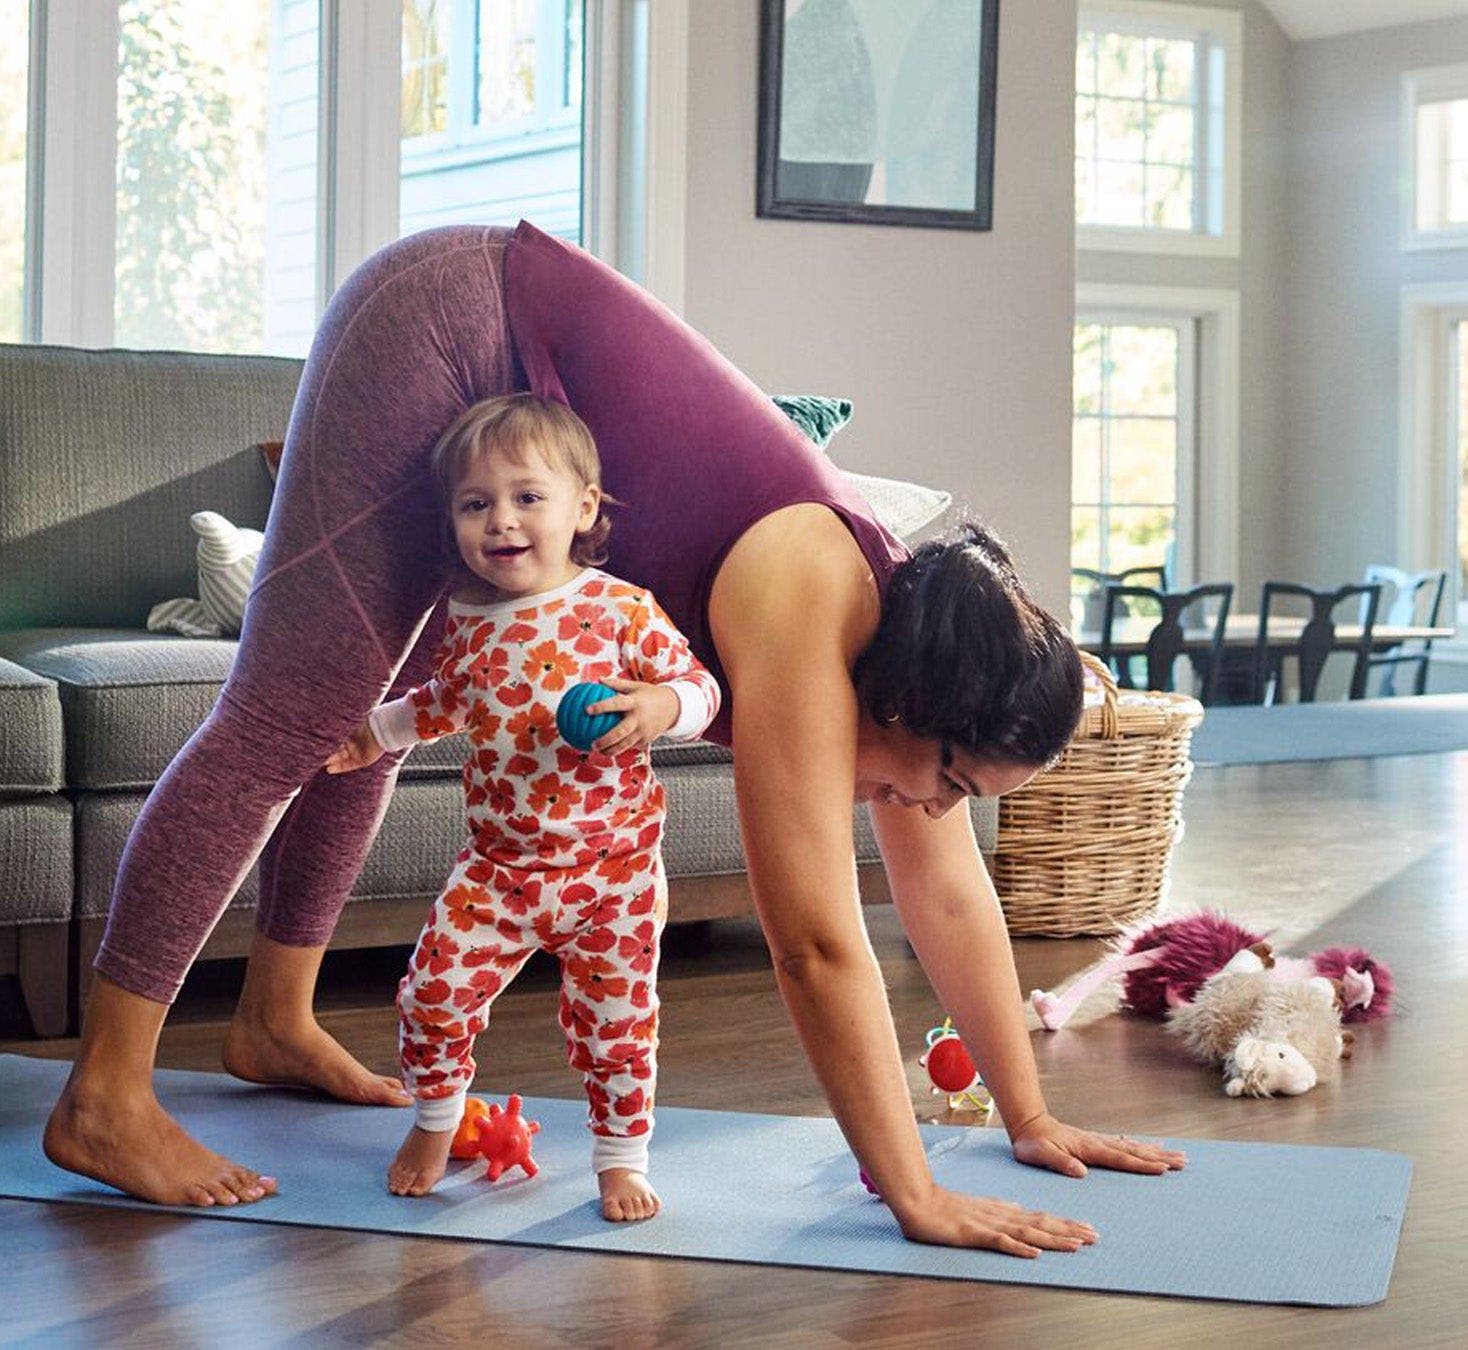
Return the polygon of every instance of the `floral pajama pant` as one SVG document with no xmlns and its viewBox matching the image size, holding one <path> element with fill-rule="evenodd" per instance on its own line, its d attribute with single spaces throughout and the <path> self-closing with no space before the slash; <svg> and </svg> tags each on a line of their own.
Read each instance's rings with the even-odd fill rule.
<svg viewBox="0 0 1468 1350">
<path fill-rule="evenodd" d="M 399 1042 L 403 1082 L 417 1100 L 419 1127 L 438 1132 L 456 1127 L 475 1072 L 474 1039 L 488 1024 L 492 1002 L 538 949 L 556 955 L 562 968 L 559 1021 L 566 1035 L 570 1065 L 582 1073 L 588 1099 L 594 1171 L 615 1167 L 647 1171 L 647 1141 L 652 1130 L 659 1001 L 655 983 L 660 939 L 666 916 L 667 892 L 660 848 L 605 859 L 595 865 L 559 870 L 514 868 L 491 861 L 472 850 L 461 859 L 431 911 L 398 992 Z"/>
</svg>

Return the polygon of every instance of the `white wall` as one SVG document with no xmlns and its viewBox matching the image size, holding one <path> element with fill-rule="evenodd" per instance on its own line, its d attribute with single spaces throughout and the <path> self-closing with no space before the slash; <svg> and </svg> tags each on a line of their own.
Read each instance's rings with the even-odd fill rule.
<svg viewBox="0 0 1468 1350">
<path fill-rule="evenodd" d="M 1064 613 L 1068 574 L 1072 323 L 1074 294 L 1073 183 L 1075 0 L 1009 0 L 999 12 L 994 228 L 989 233 L 757 219 L 755 215 L 759 5 L 699 2 L 691 4 L 685 316 L 768 392 L 810 392 L 849 396 L 857 406 L 853 422 L 833 443 L 834 458 L 853 470 L 924 481 L 951 491 L 1009 540 L 1039 598 Z"/>
</svg>

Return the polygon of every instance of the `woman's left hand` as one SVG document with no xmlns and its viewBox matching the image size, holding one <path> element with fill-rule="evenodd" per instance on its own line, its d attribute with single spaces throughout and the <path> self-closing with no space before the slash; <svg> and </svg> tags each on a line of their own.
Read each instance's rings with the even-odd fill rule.
<svg viewBox="0 0 1468 1350">
<path fill-rule="evenodd" d="M 600 681 L 617 692 L 617 697 L 603 700 L 588 706 L 585 711 L 592 716 L 604 713 L 623 713 L 622 720 L 611 730 L 594 742 L 592 748 L 599 753 L 615 755 L 650 744 L 676 723 L 680 712 L 680 704 L 677 692 L 663 685 L 633 681 L 615 677 L 608 677 Z"/>
<path fill-rule="evenodd" d="M 1115 1170 L 1155 1175 L 1183 1168 L 1187 1161 L 1184 1153 L 1133 1139 L 1126 1135 L 1102 1134 L 1063 1124 L 1046 1113 L 1023 1123 L 1011 1136 L 1014 1155 L 1021 1162 L 1075 1177 L 1085 1177 L 1088 1164 Z"/>
</svg>

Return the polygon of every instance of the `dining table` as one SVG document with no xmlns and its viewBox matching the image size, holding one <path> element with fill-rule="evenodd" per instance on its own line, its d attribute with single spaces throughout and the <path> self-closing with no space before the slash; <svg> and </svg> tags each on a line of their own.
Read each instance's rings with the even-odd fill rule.
<svg viewBox="0 0 1468 1350">
<path fill-rule="evenodd" d="M 1450 626 L 1376 624 L 1371 641 L 1372 652 L 1385 652 L 1407 641 L 1450 639 L 1456 631 Z M 1157 624 L 1156 617 L 1128 616 L 1113 620 L 1111 652 L 1120 657 L 1145 654 L 1148 638 Z M 1256 648 L 1259 636 L 1259 614 L 1244 613 L 1230 614 L 1224 626 L 1223 645 L 1228 652 Z M 1287 655 L 1295 649 L 1308 620 L 1302 616 L 1270 615 L 1268 631 L 1269 646 Z M 1184 628 L 1184 651 L 1190 654 L 1207 653 L 1213 638 L 1212 624 Z M 1354 650 L 1360 642 L 1363 628 L 1359 623 L 1339 623 L 1335 625 L 1335 650 Z M 1071 629 L 1078 646 L 1098 654 L 1103 642 L 1099 629 L 1080 627 Z"/>
</svg>

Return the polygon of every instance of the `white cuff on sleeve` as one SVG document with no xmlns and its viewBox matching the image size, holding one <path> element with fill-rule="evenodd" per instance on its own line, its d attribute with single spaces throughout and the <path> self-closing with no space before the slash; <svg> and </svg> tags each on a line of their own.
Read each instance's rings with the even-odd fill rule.
<svg viewBox="0 0 1468 1350">
<path fill-rule="evenodd" d="M 672 689 L 678 699 L 680 710 L 677 720 L 663 735 L 662 739 L 673 740 L 691 740 L 697 738 L 712 720 L 713 715 L 706 694 L 695 681 L 688 680 L 675 680 L 667 683 L 666 687 Z"/>
<path fill-rule="evenodd" d="M 375 707 L 368 715 L 369 726 L 384 751 L 390 752 L 408 748 L 417 744 L 419 739 L 416 733 L 416 713 L 410 700 L 407 696 Z"/>
<path fill-rule="evenodd" d="M 650 1128 L 647 1133 L 636 1136 L 593 1136 L 592 1169 L 597 1174 L 613 1168 L 620 1168 L 643 1174 L 647 1174 L 649 1163 L 648 1143 L 651 1133 Z"/>
<path fill-rule="evenodd" d="M 427 1099 L 422 1098 L 416 1099 L 416 1115 L 415 1124 L 424 1131 L 436 1133 L 456 1130 L 464 1113 L 467 1091 L 462 1091 L 450 1097 Z"/>
</svg>

